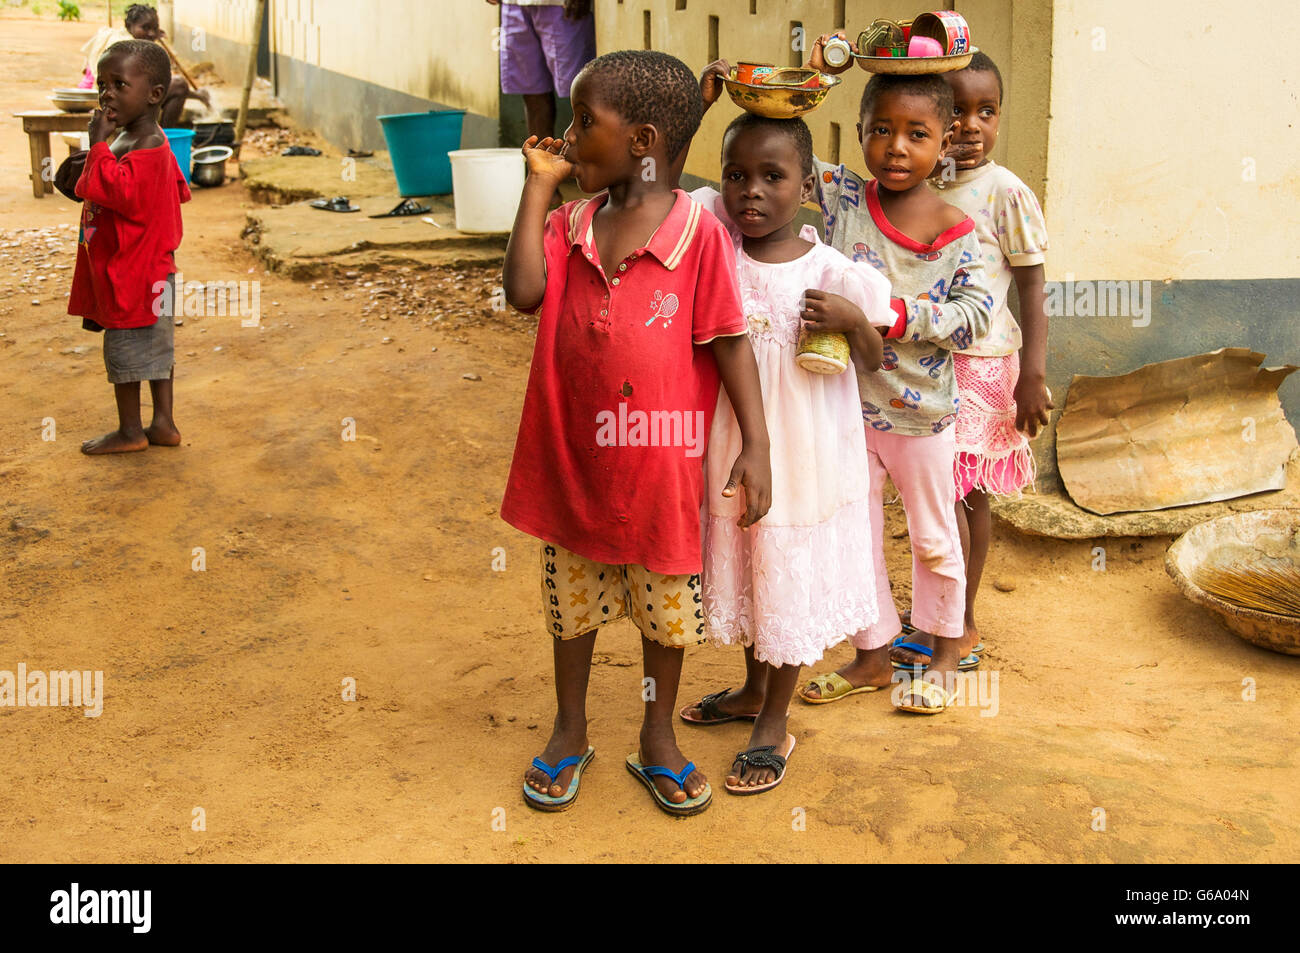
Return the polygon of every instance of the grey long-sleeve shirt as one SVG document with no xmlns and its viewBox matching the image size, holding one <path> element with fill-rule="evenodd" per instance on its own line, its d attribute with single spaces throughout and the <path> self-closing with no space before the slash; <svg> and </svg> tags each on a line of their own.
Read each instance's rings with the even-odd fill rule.
<svg viewBox="0 0 1300 953">
<path fill-rule="evenodd" d="M 877 182 L 865 181 L 851 170 L 814 159 L 817 189 L 824 218 L 827 243 L 855 261 L 866 261 L 889 278 L 895 298 L 902 299 L 896 309 L 897 322 L 885 340 L 884 360 L 878 372 L 858 375 L 864 418 L 873 429 L 912 436 L 938 434 L 954 422 L 959 402 L 951 351 L 966 349 L 986 333 L 991 319 L 992 298 L 972 221 L 968 218 L 927 245 L 905 235 L 888 222 L 876 197 Z"/>
</svg>

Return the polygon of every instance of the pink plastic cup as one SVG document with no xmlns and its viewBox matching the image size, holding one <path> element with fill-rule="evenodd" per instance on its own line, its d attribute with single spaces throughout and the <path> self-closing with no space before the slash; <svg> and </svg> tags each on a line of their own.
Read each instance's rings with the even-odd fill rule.
<svg viewBox="0 0 1300 953">
<path fill-rule="evenodd" d="M 944 55 L 943 47 L 937 40 L 927 36 L 913 35 L 909 42 L 907 53 L 908 57 L 936 57 Z"/>
</svg>

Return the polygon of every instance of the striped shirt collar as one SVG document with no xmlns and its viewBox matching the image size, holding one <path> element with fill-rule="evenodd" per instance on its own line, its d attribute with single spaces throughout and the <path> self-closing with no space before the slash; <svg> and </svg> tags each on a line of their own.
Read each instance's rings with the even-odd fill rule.
<svg viewBox="0 0 1300 953">
<path fill-rule="evenodd" d="M 675 202 L 664 221 L 658 226 L 647 244 L 636 252 L 646 251 L 655 256 L 667 270 L 674 270 L 684 257 L 698 231 L 701 209 L 700 205 L 692 201 L 684 190 L 674 189 Z M 603 192 L 591 198 L 575 202 L 569 213 L 568 222 L 570 247 L 578 244 L 593 262 L 596 253 L 592 223 L 595 213 L 608 198 L 608 192 Z"/>
</svg>

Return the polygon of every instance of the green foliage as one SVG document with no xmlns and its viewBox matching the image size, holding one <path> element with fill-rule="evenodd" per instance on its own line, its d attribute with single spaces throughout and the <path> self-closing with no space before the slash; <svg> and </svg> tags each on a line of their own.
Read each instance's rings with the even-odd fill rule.
<svg viewBox="0 0 1300 953">
<path fill-rule="evenodd" d="M 67 21 L 75 19 L 79 21 L 81 18 L 81 13 L 78 4 L 69 0 L 59 0 L 59 16 L 60 20 Z"/>
</svg>

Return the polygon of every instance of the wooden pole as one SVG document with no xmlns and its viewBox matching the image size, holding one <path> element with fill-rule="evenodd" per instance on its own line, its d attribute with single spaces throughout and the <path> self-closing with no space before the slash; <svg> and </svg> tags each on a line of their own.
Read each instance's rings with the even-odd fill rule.
<svg viewBox="0 0 1300 953">
<path fill-rule="evenodd" d="M 164 39 L 160 37 L 157 42 L 162 46 L 169 56 L 173 63 L 185 78 L 191 89 L 197 90 L 198 86 L 196 82 L 176 56 Z"/>
<path fill-rule="evenodd" d="M 255 81 L 262 21 L 265 13 L 266 0 L 257 0 L 253 21 L 248 63 L 234 135 L 234 148 L 236 156 L 238 156 L 246 126 L 251 89 Z"/>
</svg>

